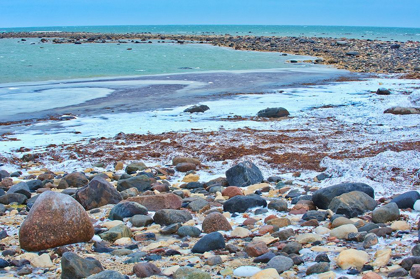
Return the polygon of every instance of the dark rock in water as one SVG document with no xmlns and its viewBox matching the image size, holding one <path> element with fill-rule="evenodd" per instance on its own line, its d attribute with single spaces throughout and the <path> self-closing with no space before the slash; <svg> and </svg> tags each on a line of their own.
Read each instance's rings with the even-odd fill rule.
<svg viewBox="0 0 420 279">
<path fill-rule="evenodd" d="M 277 257 L 273 257 L 268 263 L 266 267 L 268 268 L 272 268 L 276 269 L 278 273 L 281 273 L 288 270 L 293 267 L 294 263 L 292 259 L 288 257 L 284 256 L 275 256 Z"/>
<path fill-rule="evenodd" d="M 107 270 L 103 271 L 94 275 L 87 277 L 87 279 L 125 279 L 126 277 L 120 273 L 116 271 L 110 270 Z"/>
<path fill-rule="evenodd" d="M 120 179 L 117 184 L 117 190 L 121 192 L 122 191 L 129 189 L 133 187 L 137 188 L 138 191 L 143 192 L 149 190 L 151 190 L 152 186 L 156 181 L 156 179 L 148 177 L 149 176 L 143 175 L 139 175 L 141 176 L 137 176 L 126 179 Z"/>
<path fill-rule="evenodd" d="M 361 215 L 365 212 L 373 210 L 377 204 L 375 200 L 365 193 L 357 191 L 352 191 L 354 192 L 345 193 L 339 196 L 333 198 L 328 207 L 330 209 L 334 212 L 338 214 L 344 214 L 346 217 L 351 218 Z"/>
<path fill-rule="evenodd" d="M 400 44 L 393 44 L 389 47 L 392 49 L 399 49 L 400 48 Z"/>
<path fill-rule="evenodd" d="M 226 177 L 230 186 L 245 187 L 254 184 L 261 183 L 263 180 L 263 176 L 261 172 L 258 167 L 251 162 L 247 161 L 240 163 L 229 169 L 226 173 Z"/>
<path fill-rule="evenodd" d="M 318 190 L 313 194 L 312 199 L 314 203 L 318 208 L 323 209 L 327 209 L 330 203 L 334 197 L 342 195 L 342 194 L 354 191 L 358 191 L 363 192 L 369 195 L 370 197 L 374 198 L 374 192 L 373 188 L 366 184 L 362 183 L 343 183 L 324 188 Z"/>
<path fill-rule="evenodd" d="M 419 108 L 411 107 L 394 107 L 387 109 L 383 112 L 386 113 L 388 113 L 396 115 L 403 115 L 416 114 L 420 114 L 420 110 Z"/>
<path fill-rule="evenodd" d="M 288 204 L 286 200 L 284 199 L 278 199 L 271 201 L 268 205 L 268 209 L 273 209 L 280 212 L 283 211 L 287 211 L 288 207 Z"/>
<path fill-rule="evenodd" d="M 302 220 L 308 221 L 314 219 L 318 220 L 319 221 L 323 221 L 327 219 L 328 213 L 329 212 L 324 211 L 320 211 L 312 210 L 307 212 L 302 216 Z"/>
<path fill-rule="evenodd" d="M 149 216 L 145 215 L 135 215 L 131 217 L 130 221 L 134 227 L 144 227 L 149 225 L 153 223 L 153 219 Z"/>
<path fill-rule="evenodd" d="M 271 251 L 268 252 L 257 257 L 252 261 L 255 263 L 268 263 L 272 258 L 276 256 L 276 254 L 275 254 Z"/>
<path fill-rule="evenodd" d="M 391 221 L 398 220 L 400 214 L 399 209 L 396 203 L 392 202 L 376 209 L 372 212 L 372 221 L 375 223 L 385 223 Z"/>
<path fill-rule="evenodd" d="M 38 251 L 73 243 L 89 241 L 94 236 L 94 230 L 91 222 L 85 210 L 79 203 L 69 196 L 64 194 L 48 191 L 41 194 L 36 201 L 25 220 L 20 227 L 19 235 L 20 247 L 25 250 L 30 251 Z"/>
<path fill-rule="evenodd" d="M 145 207 L 138 203 L 134 202 L 126 201 L 127 202 L 122 202 L 114 206 L 111 210 L 109 214 L 108 218 L 112 220 L 123 220 L 123 218 L 131 217 L 135 215 L 147 215 L 149 211 Z"/>
<path fill-rule="evenodd" d="M 133 174 L 137 172 L 138 171 L 142 171 L 146 169 L 148 167 L 142 162 L 134 162 L 128 165 L 127 166 L 125 170 L 127 174 Z"/>
<path fill-rule="evenodd" d="M 216 212 L 214 212 L 206 216 L 202 224 L 202 228 L 203 232 L 208 233 L 209 233 L 217 231 L 228 231 L 232 230 L 232 228 L 230 224 L 226 218 L 220 213 Z"/>
<path fill-rule="evenodd" d="M 27 200 L 27 196 L 24 195 L 19 193 L 9 193 L 11 194 L 6 194 L 2 196 L 0 196 L 0 204 L 12 204 L 10 203 L 24 204 Z"/>
<path fill-rule="evenodd" d="M 397 268 L 399 269 L 392 270 L 392 271 L 388 273 L 388 278 L 399 277 L 405 277 L 409 275 L 409 272 L 403 268 Z"/>
<path fill-rule="evenodd" d="M 199 240 L 194 246 L 191 251 L 194 253 L 202 253 L 213 250 L 226 248 L 225 247 L 225 241 L 222 235 L 218 232 L 213 232 L 211 233 L 206 235 Z"/>
<path fill-rule="evenodd" d="M 81 279 L 100 272 L 103 271 L 103 267 L 99 261 L 93 258 L 84 258 L 86 259 L 80 257 L 76 254 L 71 252 L 67 252 L 63 254 L 61 262 L 62 273 L 61 276 L 62 279 Z"/>
<path fill-rule="evenodd" d="M 11 172 L 10 177 L 19 177 L 23 174 L 22 173 L 21 171 L 17 171 L 12 173 Z"/>
<path fill-rule="evenodd" d="M 391 202 L 393 202 L 397 204 L 398 208 L 402 209 L 406 209 L 410 208 L 413 209 L 414 204 L 419 198 L 420 200 L 420 194 L 416 191 L 410 191 L 399 195 L 391 200 Z"/>
<path fill-rule="evenodd" d="M 232 212 L 230 213 L 238 212 L 242 213 L 246 211 L 250 208 L 259 206 L 264 207 L 268 206 L 266 200 L 261 197 L 257 195 L 250 195 L 248 196 L 236 196 L 230 199 L 223 204 L 223 210 L 225 211 Z"/>
<path fill-rule="evenodd" d="M 26 183 L 31 191 L 36 191 L 38 189 L 43 187 L 42 181 L 38 179 L 34 179 L 34 180 L 27 181 Z"/>
<path fill-rule="evenodd" d="M 187 211 L 183 210 L 165 209 L 163 209 L 156 212 L 153 218 L 154 218 L 155 223 L 162 225 L 169 225 L 177 223 L 183 223 L 188 221 L 192 219 L 192 215 Z"/>
<path fill-rule="evenodd" d="M 153 264 L 148 262 L 149 263 L 140 263 L 136 264 L 133 268 L 133 272 L 135 273 L 137 277 L 142 278 L 144 278 L 149 277 L 153 275 L 157 275 L 161 273 L 160 269 Z"/>
<path fill-rule="evenodd" d="M 290 115 L 290 114 L 287 110 L 287 109 L 280 107 L 276 108 L 267 108 L 263 110 L 260 110 L 257 115 L 258 115 L 258 117 L 277 118 L 284 117 Z"/>
<path fill-rule="evenodd" d="M 200 233 L 201 235 L 201 230 L 196 227 L 192 226 L 183 226 L 178 229 L 177 234 L 182 237 L 186 236 L 195 237 L 199 237 Z"/>
<path fill-rule="evenodd" d="M 203 105 L 196 106 L 198 105 L 194 106 L 188 108 L 184 110 L 184 112 L 193 113 L 197 113 L 201 112 L 203 113 L 211 108 L 207 107 L 209 106 Z"/>
<path fill-rule="evenodd" d="M 207 272 L 199 269 L 188 267 L 181 267 L 176 270 L 177 271 L 173 274 L 173 278 L 176 279 L 211 279 L 211 275 Z"/>
<path fill-rule="evenodd" d="M 391 94 L 390 90 L 389 90 L 385 88 L 379 88 L 378 90 L 377 88 L 376 94 L 381 95 L 389 95 Z"/>
<path fill-rule="evenodd" d="M 328 262 L 320 262 L 322 263 L 318 263 L 311 266 L 307 269 L 306 274 L 307 275 L 322 273 L 327 272 L 330 270 L 330 266 Z"/>
<path fill-rule="evenodd" d="M 400 264 L 401 267 L 408 271 L 411 269 L 414 264 L 420 264 L 420 257 L 411 257 L 403 259 L 401 263 Z"/>
<path fill-rule="evenodd" d="M 79 188 L 87 185 L 89 182 L 88 178 L 86 177 L 84 173 L 78 172 L 73 172 L 73 173 L 66 175 L 60 182 L 58 186 L 59 189 L 65 189 L 69 187 Z"/>
<path fill-rule="evenodd" d="M 316 178 L 317 181 L 322 181 L 328 178 L 332 178 L 330 177 L 332 176 L 324 173 L 322 173 L 316 176 Z"/>
<path fill-rule="evenodd" d="M 109 204 L 115 204 L 119 203 L 122 199 L 120 193 L 116 190 L 114 186 L 112 185 L 102 177 L 97 176 L 86 186 L 77 191 L 75 195 L 76 200 L 87 210 L 103 206 Z"/>
</svg>

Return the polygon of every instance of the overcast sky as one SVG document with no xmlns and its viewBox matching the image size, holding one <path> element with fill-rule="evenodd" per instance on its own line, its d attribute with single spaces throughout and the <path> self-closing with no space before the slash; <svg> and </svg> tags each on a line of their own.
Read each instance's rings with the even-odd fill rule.
<svg viewBox="0 0 420 279">
<path fill-rule="evenodd" d="M 420 27 L 420 0 L 251 0 L 128 0 L 0 0 L 0 27 L 72 26 L 83 25 L 137 25 L 200 24 L 244 24 L 283 25 L 329 25 L 362 26 L 413 27 Z"/>
</svg>

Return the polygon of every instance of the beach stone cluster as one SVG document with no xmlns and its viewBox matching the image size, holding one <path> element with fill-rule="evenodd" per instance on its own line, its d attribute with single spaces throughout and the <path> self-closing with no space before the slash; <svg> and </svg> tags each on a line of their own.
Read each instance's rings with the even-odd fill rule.
<svg viewBox="0 0 420 279">
<path fill-rule="evenodd" d="M 227 276 L 254 278 L 301 278 L 307 276 L 322 278 L 336 278 L 346 275 L 355 275 L 365 278 L 401 277 L 410 274 L 416 279 L 420 271 L 420 246 L 413 241 L 418 239 L 417 224 L 410 222 L 405 213 L 411 213 L 420 197 L 417 191 L 409 191 L 393 197 L 376 197 L 374 189 L 367 184 L 354 181 L 323 187 L 306 187 L 297 180 L 287 181 L 278 176 L 265 178 L 260 168 L 251 161 L 241 161 L 226 168 L 225 176 L 209 181 L 201 181 L 197 171 L 184 172 L 175 170 L 179 164 L 192 163 L 198 170 L 203 164 L 198 158 L 176 157 L 169 168 L 149 167 L 141 162 L 135 162 L 116 164 L 119 170 L 74 172 L 66 174 L 43 171 L 29 177 L 15 177 L 21 182 L 12 184 L 8 173 L 2 172 L 1 220 L 14 226 L 18 234 L 5 230 L 0 233 L 2 239 L 0 268 L 16 276 L 43 274 L 50 277 L 79 278 L 142 278 L 153 276 L 180 278 L 223 278 Z M 176 177 L 182 182 L 169 182 Z"/>
</svg>

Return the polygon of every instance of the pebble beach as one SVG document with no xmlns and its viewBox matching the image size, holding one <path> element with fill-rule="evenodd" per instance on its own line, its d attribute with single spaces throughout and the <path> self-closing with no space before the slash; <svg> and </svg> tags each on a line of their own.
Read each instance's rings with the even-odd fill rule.
<svg viewBox="0 0 420 279">
<path fill-rule="evenodd" d="M 11 130 L 1 135 L 0 174 L 0 278 L 348 278 L 420 278 L 419 210 L 420 160 L 420 121 L 419 42 L 411 41 L 403 42 L 337 38 L 143 34 L 27 33 L 1 33 L 0 38 L 36 38 L 40 44 L 123 44 L 127 43 L 176 44 L 207 44 L 234 49 L 316 57 L 305 61 L 290 59 L 287 63 L 321 65 L 346 71 L 330 79 L 283 85 L 280 90 L 265 92 L 227 92 L 212 99 L 198 99 L 196 104 L 183 103 L 163 110 L 155 109 L 138 115 L 127 112 L 58 115 L 37 121 L 1 122 L 2 128 Z M 72 139 L 66 142 L 50 141 L 63 135 Z"/>
</svg>

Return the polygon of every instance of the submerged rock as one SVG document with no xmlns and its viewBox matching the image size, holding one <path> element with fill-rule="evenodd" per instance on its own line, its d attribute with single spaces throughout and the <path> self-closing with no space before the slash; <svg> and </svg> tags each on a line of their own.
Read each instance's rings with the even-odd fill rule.
<svg viewBox="0 0 420 279">
<path fill-rule="evenodd" d="M 282 107 L 277 107 L 279 108 L 267 108 L 263 110 L 260 110 L 257 115 L 258 115 L 258 117 L 277 118 L 284 117 L 290 115 L 290 114 L 287 109 L 286 109 Z"/>
<path fill-rule="evenodd" d="M 188 108 L 184 110 L 184 112 L 193 113 L 203 113 L 208 110 L 211 109 L 206 105 L 195 105 L 193 106 Z"/>
</svg>

